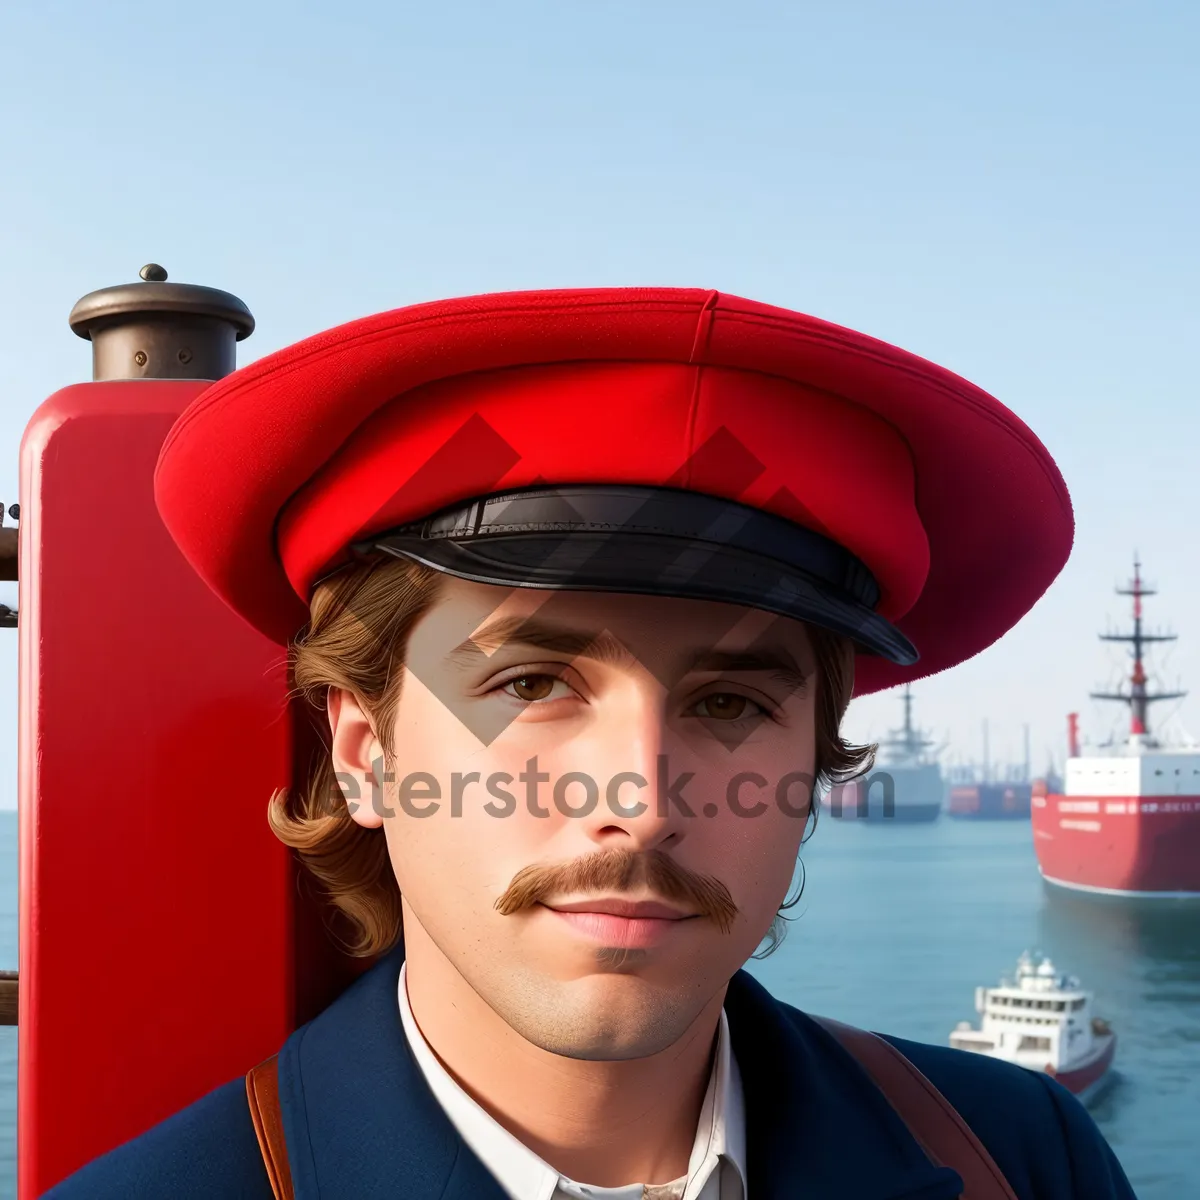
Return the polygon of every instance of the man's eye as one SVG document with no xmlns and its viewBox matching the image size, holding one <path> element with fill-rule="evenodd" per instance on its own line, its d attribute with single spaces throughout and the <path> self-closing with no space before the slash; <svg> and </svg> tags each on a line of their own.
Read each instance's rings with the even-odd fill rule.
<svg viewBox="0 0 1200 1200">
<path fill-rule="evenodd" d="M 762 715 L 764 710 L 753 701 L 739 694 L 727 693 L 714 693 L 699 701 L 695 708 L 696 715 L 716 720 L 737 720 L 747 716 Z"/>
<path fill-rule="evenodd" d="M 547 699 L 553 691 L 556 684 L 563 683 L 556 676 L 533 674 L 509 680 L 503 688 L 516 698 L 530 703 Z"/>
</svg>

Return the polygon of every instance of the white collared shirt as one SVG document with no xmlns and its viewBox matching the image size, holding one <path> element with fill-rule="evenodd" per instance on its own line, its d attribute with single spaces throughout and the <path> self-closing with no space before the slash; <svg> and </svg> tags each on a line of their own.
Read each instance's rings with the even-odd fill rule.
<svg viewBox="0 0 1200 1200">
<path fill-rule="evenodd" d="M 425 1079 L 446 1114 L 463 1139 L 512 1200 L 659 1200 L 747 1200 L 746 1184 L 744 1103 L 740 1076 L 731 1048 L 726 1014 L 721 1012 L 714 1065 L 701 1111 L 687 1174 L 672 1185 L 644 1187 L 640 1182 L 616 1188 L 600 1188 L 568 1180 L 529 1149 L 482 1108 L 453 1079 L 438 1060 L 417 1025 L 407 997 L 405 964 L 401 966 L 398 995 L 401 1019 L 408 1042 Z"/>
</svg>

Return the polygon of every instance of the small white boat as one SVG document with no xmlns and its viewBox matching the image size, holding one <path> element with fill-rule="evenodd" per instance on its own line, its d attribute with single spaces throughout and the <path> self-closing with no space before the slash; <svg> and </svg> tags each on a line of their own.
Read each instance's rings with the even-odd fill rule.
<svg viewBox="0 0 1200 1200">
<path fill-rule="evenodd" d="M 998 987 L 976 988 L 976 1009 L 982 1018 L 979 1029 L 961 1021 L 949 1038 L 950 1047 L 1000 1058 L 1027 1068 L 1044 1071 L 1085 1102 L 1093 1097 L 1107 1080 L 1115 1055 L 1116 1037 L 1106 1022 L 1092 1015 L 1092 994 L 1081 989 L 1078 979 L 1060 974 L 1048 957 L 1036 958 L 1027 952 L 1019 958 L 1015 979 L 1004 979 Z"/>
</svg>

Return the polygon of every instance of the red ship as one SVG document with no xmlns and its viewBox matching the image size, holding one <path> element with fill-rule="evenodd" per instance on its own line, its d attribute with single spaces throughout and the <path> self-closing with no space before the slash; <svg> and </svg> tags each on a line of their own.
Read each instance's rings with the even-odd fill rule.
<svg viewBox="0 0 1200 1200">
<path fill-rule="evenodd" d="M 1087 892 L 1156 898 L 1200 897 L 1200 748 L 1163 746 L 1149 731 L 1148 712 L 1151 703 L 1183 697 L 1183 692 L 1148 692 L 1143 652 L 1149 644 L 1175 640 L 1172 634 L 1148 634 L 1143 630 L 1142 599 L 1155 593 L 1143 586 L 1136 558 L 1133 581 L 1117 593 L 1133 597 L 1133 631 L 1101 635 L 1103 640 L 1131 644 L 1133 664 L 1127 690 L 1093 693 L 1092 698 L 1127 703 L 1132 714 L 1128 742 L 1108 754 L 1083 757 L 1079 752 L 1075 713 L 1070 717 L 1070 747 L 1061 795 L 1036 784 L 1032 800 L 1032 820 L 1035 848 L 1042 876 L 1050 883 Z"/>
</svg>

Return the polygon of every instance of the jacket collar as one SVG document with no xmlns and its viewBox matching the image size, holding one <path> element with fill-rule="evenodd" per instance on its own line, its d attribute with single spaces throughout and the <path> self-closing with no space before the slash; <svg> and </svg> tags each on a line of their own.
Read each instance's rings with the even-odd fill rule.
<svg viewBox="0 0 1200 1200">
<path fill-rule="evenodd" d="M 296 1200 L 370 1200 L 405 1196 L 407 1200 L 506 1200 L 503 1191 L 462 1140 L 429 1089 L 404 1036 L 396 997 L 402 950 L 396 950 L 366 974 L 321 1015 L 289 1037 L 279 1055 L 280 1098 Z M 744 971 L 730 982 L 725 1007 L 745 1092 L 749 1200 L 823 1200 L 850 1195 L 859 1200 L 952 1200 L 960 1194 L 962 1183 L 955 1171 L 933 1166 L 898 1116 L 853 1059 L 814 1021 L 775 1000 Z"/>
</svg>

